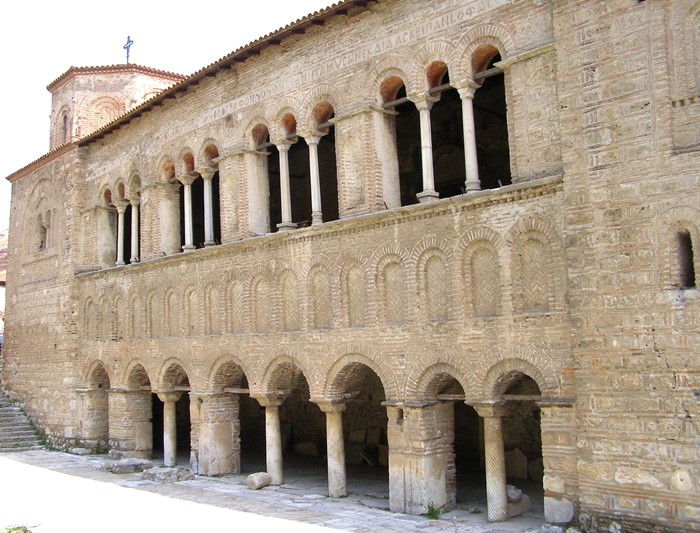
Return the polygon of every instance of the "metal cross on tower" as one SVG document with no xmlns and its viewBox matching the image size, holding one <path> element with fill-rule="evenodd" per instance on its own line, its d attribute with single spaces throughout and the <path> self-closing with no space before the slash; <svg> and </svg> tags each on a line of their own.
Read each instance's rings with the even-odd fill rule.
<svg viewBox="0 0 700 533">
<path fill-rule="evenodd" d="M 128 35 L 126 43 L 123 47 L 126 51 L 126 64 L 129 64 L 129 60 L 130 48 L 134 43 L 134 41 Z"/>
</svg>

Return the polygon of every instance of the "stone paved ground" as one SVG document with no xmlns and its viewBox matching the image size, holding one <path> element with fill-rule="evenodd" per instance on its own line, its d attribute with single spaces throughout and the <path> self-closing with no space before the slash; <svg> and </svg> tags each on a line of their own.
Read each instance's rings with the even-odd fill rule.
<svg viewBox="0 0 700 533">
<path fill-rule="evenodd" d="M 348 498 L 334 499 L 324 496 L 325 478 L 315 465 L 285 468 L 285 485 L 252 491 L 245 487 L 245 475 L 198 479 L 176 483 L 161 483 L 142 480 L 140 474 L 111 474 L 100 469 L 104 457 L 71 455 L 58 452 L 35 450 L 0 455 L 0 531 L 9 526 L 26 525 L 35 533 L 72 532 L 188 532 L 263 531 L 274 530 L 282 532 L 346 531 L 351 532 L 448 532 L 523 533 L 539 531 L 542 520 L 541 504 L 535 503 L 532 511 L 507 522 L 488 524 L 484 505 L 476 500 L 473 505 L 442 514 L 438 521 L 388 512 L 388 500 L 381 496 L 382 481 L 365 478 L 361 484 L 350 484 Z"/>
</svg>

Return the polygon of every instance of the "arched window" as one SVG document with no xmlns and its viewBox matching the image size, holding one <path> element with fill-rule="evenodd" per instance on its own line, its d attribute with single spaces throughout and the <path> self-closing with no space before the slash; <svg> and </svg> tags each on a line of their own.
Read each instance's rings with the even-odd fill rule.
<svg viewBox="0 0 700 533">
<path fill-rule="evenodd" d="M 462 107 L 460 95 L 456 89 L 451 86 L 449 74 L 446 64 L 442 62 L 434 62 L 428 70 L 428 83 L 430 87 L 429 94 L 435 100 L 430 110 L 430 117 L 435 191 L 439 194 L 439 199 L 464 194 L 466 177 L 464 155 L 464 137 L 462 121 Z"/>
<path fill-rule="evenodd" d="M 403 80 L 395 76 L 389 78 L 382 83 L 381 90 L 384 108 L 393 110 L 396 114 L 390 127 L 393 131 L 393 142 L 396 148 L 396 156 L 398 163 L 398 183 L 388 189 L 398 188 L 398 191 L 389 190 L 384 193 L 391 198 L 398 192 L 401 206 L 419 203 L 417 195 L 422 191 L 420 117 L 415 104 L 408 99 L 405 86 Z M 389 202 L 389 207 L 393 207 Z"/>
<path fill-rule="evenodd" d="M 482 189 L 494 189 L 511 183 L 510 160 L 504 77 L 502 69 L 494 65 L 502 59 L 496 48 L 489 46 L 478 48 L 473 57 L 475 68 L 474 81 L 482 86 L 475 92 L 473 101 L 474 117 L 474 125 L 476 140 L 478 168 Z"/>
<path fill-rule="evenodd" d="M 276 146 L 271 143 L 268 127 L 263 124 L 257 124 L 252 131 L 252 139 L 255 152 L 255 158 L 254 162 L 256 179 L 251 182 L 249 191 L 251 207 L 250 212 L 250 230 L 257 234 L 261 234 L 277 231 L 277 225 L 282 221 L 281 209 L 280 190 L 279 153 Z"/>
<path fill-rule="evenodd" d="M 48 249 L 49 244 L 48 240 L 49 236 L 48 232 L 49 224 L 50 213 L 48 210 L 45 214 L 41 214 L 37 216 L 38 246 L 38 251 L 44 251 Z"/>
<path fill-rule="evenodd" d="M 696 288 L 696 277 L 694 259 L 694 252 L 692 239 L 690 233 L 686 228 L 678 232 L 676 236 L 677 243 L 678 265 L 678 272 L 680 288 Z"/>
<path fill-rule="evenodd" d="M 318 224 L 339 219 L 338 187 L 337 178 L 337 167 L 335 147 L 335 128 L 332 122 L 334 115 L 333 107 L 328 102 L 321 102 L 314 109 L 315 126 L 317 131 L 324 134 L 319 138 L 313 139 L 318 141 L 315 153 L 310 149 L 309 156 L 311 167 L 311 180 L 314 180 L 314 172 L 317 173 L 319 196 L 316 200 L 312 196 L 312 224 Z M 313 165 L 317 165 L 316 170 Z M 320 201 L 320 205 L 315 205 Z"/>
<path fill-rule="evenodd" d="M 64 114 L 62 118 L 62 128 L 61 135 L 62 143 L 65 143 L 69 141 L 69 122 L 67 114 Z"/>
</svg>

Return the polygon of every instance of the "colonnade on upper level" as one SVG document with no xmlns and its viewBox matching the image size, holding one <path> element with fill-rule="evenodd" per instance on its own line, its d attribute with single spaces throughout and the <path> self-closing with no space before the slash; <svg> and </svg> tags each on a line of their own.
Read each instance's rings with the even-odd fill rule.
<svg viewBox="0 0 700 533">
<path fill-rule="evenodd" d="M 271 120 L 266 112 L 257 115 L 252 109 L 239 142 L 222 139 L 207 138 L 196 151 L 186 145 L 177 156 L 163 155 L 156 165 L 157 176 L 147 179 L 126 197 L 109 191 L 122 185 L 103 183 L 101 202 L 105 219 L 97 226 L 99 263 L 105 267 L 139 261 L 139 249 L 146 259 L 233 241 L 243 237 L 290 231 L 364 213 L 422 203 L 508 185 L 513 179 L 514 160 L 511 155 L 512 115 L 507 106 L 508 85 L 507 72 L 513 61 L 501 61 L 507 47 L 494 38 L 472 47 L 470 71 L 453 81 L 447 62 L 435 59 L 425 70 L 423 91 L 407 86 L 407 75 L 396 68 L 385 68 L 377 85 L 379 105 L 369 103 L 368 118 L 359 133 L 356 121 L 349 130 L 346 123 L 355 120 L 353 113 L 335 114 L 341 98 L 330 89 L 318 90 L 317 103 L 309 105 L 303 117 L 293 106 L 284 102 Z M 154 199 L 146 221 L 137 207 L 142 191 Z M 539 53 L 546 54 L 552 51 L 545 46 Z"/>
</svg>

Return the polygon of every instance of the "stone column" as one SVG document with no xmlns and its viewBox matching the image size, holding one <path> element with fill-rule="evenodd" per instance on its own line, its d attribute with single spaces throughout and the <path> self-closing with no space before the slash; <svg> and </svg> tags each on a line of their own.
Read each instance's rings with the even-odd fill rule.
<svg viewBox="0 0 700 533">
<path fill-rule="evenodd" d="M 465 161 L 465 168 L 466 174 L 465 189 L 467 193 L 481 190 L 478 167 L 473 105 L 473 100 L 475 92 L 480 86 L 474 82 L 464 82 L 458 89 L 462 103 L 463 129 Z"/>
<path fill-rule="evenodd" d="M 328 480 L 329 492 L 329 496 L 333 498 L 343 497 L 347 496 L 347 485 L 345 459 L 343 427 L 342 424 L 342 413 L 346 407 L 344 403 L 318 403 L 321 410 L 326 413 L 327 445 Z"/>
<path fill-rule="evenodd" d="M 484 421 L 485 460 L 488 518 L 490 522 L 507 520 L 509 516 L 506 486 L 506 480 L 505 459 L 503 441 L 502 418 L 506 413 L 506 405 L 502 402 L 494 402 L 490 403 L 471 404 Z"/>
<path fill-rule="evenodd" d="M 176 402 L 181 398 L 182 392 L 169 392 L 167 393 L 158 393 L 159 399 L 164 403 L 163 416 L 163 429 L 164 465 L 170 467 L 176 466 L 177 462 L 177 439 L 176 416 Z"/>
<path fill-rule="evenodd" d="M 181 249 L 185 252 L 191 251 L 195 249 L 193 242 L 193 231 L 192 208 L 192 201 L 191 186 L 195 178 L 191 176 L 186 176 L 177 178 L 184 185 L 184 199 L 185 243 Z"/>
<path fill-rule="evenodd" d="M 280 424 L 279 407 L 284 401 L 281 399 L 274 399 L 263 398 L 258 399 L 259 403 L 265 407 L 266 452 L 266 464 L 267 472 L 272 478 L 271 484 L 280 486 L 283 482 L 283 470 L 282 441 Z"/>
<path fill-rule="evenodd" d="M 296 224 L 293 223 L 292 218 L 291 198 L 290 189 L 288 154 L 290 148 L 293 143 L 287 140 L 283 140 L 273 143 L 277 146 L 279 153 L 280 181 L 281 210 L 282 216 L 282 221 L 278 226 L 279 231 L 288 231 L 296 228 Z"/>
<path fill-rule="evenodd" d="M 197 171 L 203 179 L 204 199 L 204 205 L 205 247 L 215 245 L 214 232 L 213 205 L 213 200 L 212 185 L 213 177 L 216 171 L 210 168 L 204 168 Z"/>
<path fill-rule="evenodd" d="M 318 156 L 318 145 L 323 134 L 320 132 L 313 132 L 304 136 L 309 148 L 310 176 L 312 215 L 312 225 L 318 225 L 323 223 L 321 195 Z"/>
<path fill-rule="evenodd" d="M 117 250 L 116 265 L 118 266 L 125 265 L 124 256 L 124 228 L 125 212 L 128 202 L 124 200 L 115 200 L 114 202 L 118 213 L 117 234 Z"/>
<path fill-rule="evenodd" d="M 139 261 L 139 199 L 137 198 L 130 199 L 132 209 L 131 228 L 131 253 L 130 262 L 134 263 Z"/>
<path fill-rule="evenodd" d="M 416 195 L 418 199 L 421 203 L 427 203 L 437 200 L 439 196 L 434 187 L 434 172 L 433 165 L 430 110 L 436 99 L 427 95 L 415 100 L 415 104 L 419 112 L 420 124 L 423 191 Z"/>
</svg>

